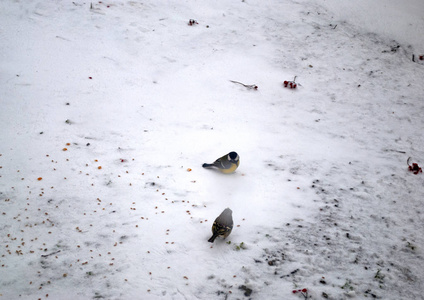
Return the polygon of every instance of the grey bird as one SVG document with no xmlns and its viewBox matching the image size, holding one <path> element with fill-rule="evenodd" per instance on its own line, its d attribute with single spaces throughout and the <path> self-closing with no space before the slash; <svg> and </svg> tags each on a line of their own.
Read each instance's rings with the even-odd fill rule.
<svg viewBox="0 0 424 300">
<path fill-rule="evenodd" d="M 212 227 L 212 233 L 213 233 L 212 237 L 207 241 L 213 243 L 215 239 L 219 236 L 223 236 L 223 238 L 224 238 L 228 237 L 232 230 L 233 226 L 232 210 L 230 208 L 226 208 L 215 220 Z"/>
</svg>

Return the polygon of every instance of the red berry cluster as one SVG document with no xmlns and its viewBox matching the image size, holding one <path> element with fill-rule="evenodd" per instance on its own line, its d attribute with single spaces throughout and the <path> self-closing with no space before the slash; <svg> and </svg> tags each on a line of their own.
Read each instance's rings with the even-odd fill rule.
<svg viewBox="0 0 424 300">
<path fill-rule="evenodd" d="M 189 26 L 193 26 L 194 25 L 199 23 L 195 20 L 193 19 L 192 19 L 190 19 L 188 23 Z"/>
<path fill-rule="evenodd" d="M 410 171 L 414 173 L 416 176 L 418 173 L 422 173 L 422 168 L 416 163 L 412 163 L 412 166 L 410 163 L 411 158 L 410 156 L 407 160 L 408 167 Z"/>
<path fill-rule="evenodd" d="M 419 166 L 417 163 L 412 163 L 412 165 L 409 165 L 409 170 L 415 174 L 416 176 L 418 173 L 422 173 L 422 168 L 420 167 Z"/>
<path fill-rule="evenodd" d="M 284 81 L 284 87 L 287 87 L 291 89 L 295 89 L 297 86 L 297 84 L 293 81 Z"/>
<path fill-rule="evenodd" d="M 302 295 L 303 296 L 305 300 L 308 299 L 308 291 L 305 287 L 304 289 L 294 290 L 291 292 L 294 294 L 298 293 Z"/>
</svg>

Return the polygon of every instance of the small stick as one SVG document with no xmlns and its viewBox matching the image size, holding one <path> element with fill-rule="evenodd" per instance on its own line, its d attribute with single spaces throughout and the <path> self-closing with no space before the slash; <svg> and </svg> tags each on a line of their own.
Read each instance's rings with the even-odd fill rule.
<svg viewBox="0 0 424 300">
<path fill-rule="evenodd" d="M 249 89 L 253 89 L 257 90 L 258 88 L 258 86 L 254 85 L 247 85 L 237 81 L 230 80 L 230 82 L 231 82 L 242 85 L 247 88 Z"/>
<path fill-rule="evenodd" d="M 58 253 L 62 251 L 60 250 L 58 250 L 58 251 L 50 253 L 50 254 L 45 255 L 41 255 L 41 257 L 46 258 L 47 257 Z"/>
<path fill-rule="evenodd" d="M 298 269 L 295 270 L 291 272 L 290 273 L 290 274 L 280 276 L 280 278 L 288 277 L 295 274 L 300 270 Z"/>
<path fill-rule="evenodd" d="M 407 152 L 404 151 L 392 149 L 384 149 L 384 151 L 389 152 L 390 151 L 391 152 L 395 152 L 404 154 Z"/>
</svg>

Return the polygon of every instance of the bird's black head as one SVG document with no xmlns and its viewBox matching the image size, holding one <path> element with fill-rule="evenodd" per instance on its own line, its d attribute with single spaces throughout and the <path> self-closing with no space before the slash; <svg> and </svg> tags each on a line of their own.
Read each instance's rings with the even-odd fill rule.
<svg viewBox="0 0 424 300">
<path fill-rule="evenodd" d="M 237 153 L 233 151 L 228 154 L 228 158 L 229 160 L 237 162 L 239 159 L 239 157 Z"/>
</svg>

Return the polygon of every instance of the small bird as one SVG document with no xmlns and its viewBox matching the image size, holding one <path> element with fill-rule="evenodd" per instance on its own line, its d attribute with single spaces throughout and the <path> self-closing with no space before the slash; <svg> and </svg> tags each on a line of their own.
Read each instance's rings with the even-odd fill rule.
<svg viewBox="0 0 424 300">
<path fill-rule="evenodd" d="M 233 226 L 232 211 L 230 208 L 226 208 L 215 220 L 212 227 L 212 233 L 213 233 L 212 237 L 207 241 L 213 243 L 215 239 L 219 236 L 223 236 L 225 239 L 231 233 Z"/>
<path fill-rule="evenodd" d="M 208 164 L 209 163 L 205 163 L 201 166 L 204 168 L 208 168 L 215 167 L 222 172 L 227 174 L 230 173 L 234 172 L 238 167 L 240 163 L 239 155 L 235 152 L 233 151 L 217 159 L 214 163 Z"/>
</svg>

